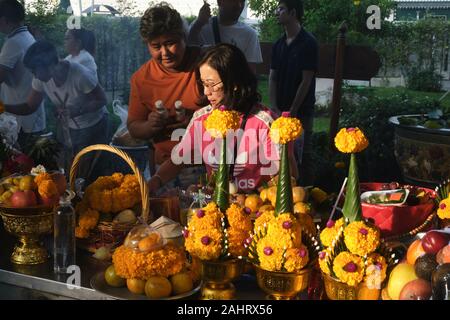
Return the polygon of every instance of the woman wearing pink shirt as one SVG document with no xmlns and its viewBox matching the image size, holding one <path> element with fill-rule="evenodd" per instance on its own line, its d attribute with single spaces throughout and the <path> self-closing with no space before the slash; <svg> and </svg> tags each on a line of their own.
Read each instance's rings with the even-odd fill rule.
<svg viewBox="0 0 450 320">
<path fill-rule="evenodd" d="M 262 183 L 278 173 L 279 155 L 278 146 L 272 143 L 269 136 L 270 125 L 274 121 L 274 116 L 269 109 L 260 104 L 261 97 L 257 90 L 257 80 L 255 75 L 250 69 L 243 53 L 233 45 L 225 44 L 220 44 L 207 51 L 199 63 L 198 73 L 199 85 L 203 95 L 199 103 L 203 108 L 195 112 L 185 132 L 176 132 L 171 138 L 181 139 L 180 143 L 173 149 L 171 158 L 161 165 L 157 172 L 149 181 L 149 189 L 152 194 L 173 179 L 185 165 L 204 164 L 209 174 L 217 169 L 220 152 L 220 142 L 210 136 L 203 125 L 204 121 L 215 108 L 225 107 L 240 112 L 240 130 L 234 133 L 234 138 L 227 138 L 228 146 L 228 156 L 227 161 L 230 165 L 230 176 L 240 192 L 250 192 L 258 188 Z M 295 160 L 292 155 L 291 163 L 295 164 Z M 293 172 L 295 178 L 298 172 Z M 291 168 L 297 168 L 292 164 Z"/>
</svg>

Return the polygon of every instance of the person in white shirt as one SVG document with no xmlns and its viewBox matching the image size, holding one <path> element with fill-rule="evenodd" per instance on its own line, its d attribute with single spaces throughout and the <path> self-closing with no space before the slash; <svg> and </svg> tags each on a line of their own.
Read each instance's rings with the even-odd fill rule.
<svg viewBox="0 0 450 320">
<path fill-rule="evenodd" d="M 191 25 L 188 40 L 189 45 L 207 46 L 211 46 L 222 42 L 231 44 L 239 48 L 244 54 L 252 70 L 256 71 L 256 64 L 263 63 L 260 45 L 256 31 L 252 28 L 243 22 L 238 20 L 245 6 L 245 0 L 217 0 L 219 12 L 217 17 L 211 17 L 210 5 L 205 1 L 199 12 L 198 17 Z"/>
<path fill-rule="evenodd" d="M 3 46 L 0 52 L 0 70 L 1 98 L 4 104 L 22 104 L 26 102 L 29 95 L 32 90 L 32 81 L 33 77 L 30 71 L 25 68 L 23 61 L 24 56 L 29 47 L 36 41 L 24 23 L 25 14 L 23 5 L 15 0 L 4 0 L 0 2 L 0 33 L 7 35 Z M 45 110 L 42 102 L 37 105 L 34 112 L 26 116 L 16 116 L 17 121 L 20 128 L 19 137 L 19 144 L 23 149 L 33 136 L 43 133 L 46 127 L 46 121 Z"/>
<path fill-rule="evenodd" d="M 93 144 L 103 144 L 108 143 L 108 119 L 106 107 L 107 100 L 105 94 L 96 77 L 84 66 L 64 60 L 59 60 L 55 46 L 44 40 L 40 40 L 30 47 L 24 57 L 24 65 L 31 70 L 35 77 L 32 84 L 32 90 L 26 103 L 19 105 L 5 105 L 5 110 L 10 113 L 24 115 L 34 112 L 43 99 L 45 93 L 55 106 L 55 110 L 58 115 L 56 139 L 64 146 L 64 162 L 62 166 L 68 171 L 73 157 L 82 149 Z"/>
<path fill-rule="evenodd" d="M 95 36 L 93 32 L 86 29 L 82 28 L 80 29 L 71 29 L 67 30 L 64 39 L 64 47 L 66 51 L 69 55 L 64 59 L 69 61 L 78 63 L 84 66 L 92 72 L 97 78 L 97 65 L 94 58 L 95 54 Z"/>
</svg>

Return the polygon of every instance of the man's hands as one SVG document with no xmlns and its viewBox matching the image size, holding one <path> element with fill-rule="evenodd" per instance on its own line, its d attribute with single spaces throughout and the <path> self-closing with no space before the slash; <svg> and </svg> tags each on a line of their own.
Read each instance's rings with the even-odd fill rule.
<svg viewBox="0 0 450 320">
<path fill-rule="evenodd" d="M 200 8 L 198 16 L 195 22 L 195 25 L 199 28 L 203 27 L 205 25 L 209 22 L 209 20 L 211 17 L 211 12 L 210 5 L 205 1 L 204 0 L 204 5 Z"/>
</svg>

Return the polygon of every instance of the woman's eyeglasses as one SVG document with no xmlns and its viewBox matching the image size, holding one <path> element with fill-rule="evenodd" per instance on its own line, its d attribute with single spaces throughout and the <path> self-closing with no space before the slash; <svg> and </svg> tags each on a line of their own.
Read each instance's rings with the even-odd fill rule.
<svg viewBox="0 0 450 320">
<path fill-rule="evenodd" d="M 222 84 L 222 81 L 220 81 L 216 83 L 207 82 L 203 82 L 199 80 L 197 81 L 199 85 L 212 91 L 215 92 L 216 92 L 223 88 L 222 87 L 218 87 L 219 84 Z"/>
</svg>

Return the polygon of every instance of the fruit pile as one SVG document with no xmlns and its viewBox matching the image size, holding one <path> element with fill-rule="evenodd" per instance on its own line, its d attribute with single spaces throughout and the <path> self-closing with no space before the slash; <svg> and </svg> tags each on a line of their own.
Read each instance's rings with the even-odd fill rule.
<svg viewBox="0 0 450 320">
<path fill-rule="evenodd" d="M 0 204 L 5 207 L 22 208 L 40 206 L 53 206 L 58 204 L 60 196 L 63 195 L 66 189 L 66 180 L 63 174 L 56 172 L 54 173 L 41 173 L 37 175 L 30 174 L 26 175 L 14 175 L 3 179 L 0 183 Z"/>
<path fill-rule="evenodd" d="M 108 285 L 118 288 L 126 286 L 131 293 L 142 295 L 144 294 L 151 299 L 161 299 L 179 295 L 192 291 L 195 285 L 198 281 L 198 278 L 194 272 L 185 269 L 174 275 L 167 277 L 155 275 L 150 277 L 146 280 L 133 278 L 125 279 L 117 275 L 113 264 L 105 270 L 105 280 Z"/>
<path fill-rule="evenodd" d="M 251 212 L 251 216 L 254 220 L 267 211 L 273 211 L 275 207 L 277 195 L 277 186 L 273 185 L 276 181 L 272 183 L 266 188 L 261 189 L 260 194 L 253 194 L 247 195 L 239 194 L 233 195 L 232 203 L 234 202 L 245 208 L 245 210 Z M 300 186 L 294 186 L 292 189 L 292 194 L 294 206 L 293 208 L 294 214 L 299 221 L 300 225 L 307 230 L 312 235 L 316 234 L 316 228 L 312 216 L 312 205 L 308 200 L 309 196 L 307 190 Z"/>
<path fill-rule="evenodd" d="M 435 230 L 426 233 L 422 239 L 418 239 L 411 243 L 407 251 L 406 261 L 396 266 L 391 272 L 384 298 L 396 300 L 429 300 L 432 296 L 434 300 L 440 299 L 439 289 L 433 285 L 439 283 L 442 277 L 446 278 L 450 277 L 450 234 Z"/>
</svg>

